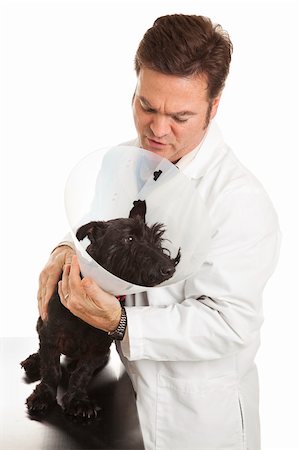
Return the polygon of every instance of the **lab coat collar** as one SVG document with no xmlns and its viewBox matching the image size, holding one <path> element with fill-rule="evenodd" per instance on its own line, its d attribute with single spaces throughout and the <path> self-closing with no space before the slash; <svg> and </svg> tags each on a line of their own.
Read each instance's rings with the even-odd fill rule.
<svg viewBox="0 0 299 450">
<path fill-rule="evenodd" d="M 199 145 L 192 151 L 184 156 L 177 164 L 178 168 L 187 176 L 191 178 L 198 179 L 202 177 L 223 157 L 224 153 L 223 139 L 222 134 L 216 122 L 212 121 L 211 122 L 203 139 Z"/>
</svg>

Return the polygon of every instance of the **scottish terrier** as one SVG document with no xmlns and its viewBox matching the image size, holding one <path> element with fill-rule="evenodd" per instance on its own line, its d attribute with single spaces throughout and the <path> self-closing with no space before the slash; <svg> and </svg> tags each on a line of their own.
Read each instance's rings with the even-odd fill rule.
<svg viewBox="0 0 299 450">
<path fill-rule="evenodd" d="M 62 399 L 62 408 L 67 415 L 77 420 L 84 421 L 96 418 L 98 414 L 99 408 L 88 395 L 88 386 L 94 373 L 105 366 L 109 357 L 112 340 L 108 333 L 91 326 L 75 316 L 60 302 L 57 288 L 50 300 L 48 310 L 48 318 L 45 322 L 39 317 L 37 324 L 37 329 L 40 343 L 38 352 L 30 356 L 20 364 L 25 370 L 28 381 L 42 380 L 26 401 L 29 414 L 36 416 L 44 415 L 50 408 L 56 404 L 57 388 L 61 378 L 62 372 L 60 361 L 61 354 L 66 355 L 69 359 L 68 369 L 69 377 L 67 390 Z M 86 251 L 102 266 L 115 275 L 134 284 L 151 287 L 155 286 L 172 277 L 180 260 L 180 249 L 175 258 L 171 258 L 168 250 L 163 247 L 164 225 L 157 223 L 150 227 L 145 223 L 146 206 L 145 201 L 137 200 L 130 212 L 129 218 L 120 218 L 107 221 L 91 222 L 80 227 L 76 235 L 80 241 L 87 237 L 90 241 Z"/>
</svg>

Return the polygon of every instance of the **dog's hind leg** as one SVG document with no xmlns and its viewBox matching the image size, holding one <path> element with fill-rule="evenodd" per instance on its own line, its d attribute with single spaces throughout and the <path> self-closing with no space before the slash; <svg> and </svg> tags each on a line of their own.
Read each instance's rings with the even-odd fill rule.
<svg viewBox="0 0 299 450">
<path fill-rule="evenodd" d="M 40 365 L 40 357 L 39 352 L 32 354 L 26 359 L 20 363 L 21 367 L 24 368 L 28 381 L 32 382 L 35 381 L 39 380 L 41 378 Z"/>
<path fill-rule="evenodd" d="M 60 358 L 60 351 L 53 345 L 41 342 L 40 353 L 41 383 L 37 385 L 32 394 L 27 398 L 26 402 L 29 413 L 32 414 L 37 415 L 46 413 L 48 409 L 56 403 L 57 387 L 61 377 Z"/>
<path fill-rule="evenodd" d="M 84 358 L 79 361 L 76 368 L 70 376 L 68 389 L 62 399 L 62 405 L 66 414 L 77 420 L 85 421 L 96 418 L 100 409 L 90 398 L 87 391 L 88 386 L 95 371 L 105 366 L 109 358 L 110 351 L 105 356 L 97 357 L 95 356 L 91 359 Z"/>
</svg>

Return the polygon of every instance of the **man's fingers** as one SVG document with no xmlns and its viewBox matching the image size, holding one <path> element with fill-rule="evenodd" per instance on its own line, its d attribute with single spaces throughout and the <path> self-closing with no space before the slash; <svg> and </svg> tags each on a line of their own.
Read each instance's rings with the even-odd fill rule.
<svg viewBox="0 0 299 450">
<path fill-rule="evenodd" d="M 77 256 L 74 255 L 72 258 L 69 275 L 69 286 L 71 290 L 78 290 L 76 289 L 82 290 L 81 284 L 80 267 L 78 261 Z"/>
<path fill-rule="evenodd" d="M 42 271 L 39 278 L 39 287 L 37 296 L 38 300 L 38 305 L 39 313 L 43 321 L 44 319 L 45 321 L 47 310 L 45 303 L 46 288 L 48 281 L 49 275 L 44 271 Z"/>
<path fill-rule="evenodd" d="M 69 296 L 70 292 L 69 281 L 70 268 L 71 268 L 70 264 L 65 264 L 63 271 L 63 273 L 61 283 L 61 293 L 63 296 L 64 297 L 68 294 Z"/>
<path fill-rule="evenodd" d="M 61 303 L 67 308 L 68 307 L 67 303 L 68 295 L 64 294 L 62 288 L 62 281 L 63 280 L 59 281 L 58 286 L 58 292 L 60 299 Z"/>
<path fill-rule="evenodd" d="M 67 246 L 62 246 L 56 248 L 52 253 L 47 264 L 41 273 L 39 277 L 39 285 L 37 297 L 38 299 L 38 307 L 41 318 L 45 320 L 47 316 L 48 304 L 56 288 L 62 273 L 63 269 L 66 265 L 70 265 L 72 258 L 73 254 L 75 253 L 73 249 Z"/>
<path fill-rule="evenodd" d="M 52 274 L 44 275 L 40 277 L 41 280 L 38 291 L 38 306 L 40 315 L 43 321 L 47 316 L 48 305 L 51 298 L 56 288 L 57 284 L 59 280 L 59 274 L 57 273 Z"/>
<path fill-rule="evenodd" d="M 40 284 L 39 287 L 37 296 L 38 300 L 38 304 L 39 314 L 44 321 L 44 308 L 43 308 L 45 292 L 45 286 Z"/>
<path fill-rule="evenodd" d="M 71 249 L 70 251 L 66 253 L 65 262 L 65 264 L 70 264 L 72 263 L 72 259 L 74 255 L 74 250 Z"/>
</svg>

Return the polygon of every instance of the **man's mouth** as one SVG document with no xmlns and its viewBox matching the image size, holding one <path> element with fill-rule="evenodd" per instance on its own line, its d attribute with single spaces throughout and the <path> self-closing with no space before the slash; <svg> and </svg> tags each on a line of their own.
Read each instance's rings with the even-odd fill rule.
<svg viewBox="0 0 299 450">
<path fill-rule="evenodd" d="M 167 144 L 162 142 L 158 140 L 152 139 L 148 137 L 146 137 L 146 139 L 150 147 L 153 147 L 157 149 L 161 149 L 167 145 Z"/>
</svg>

